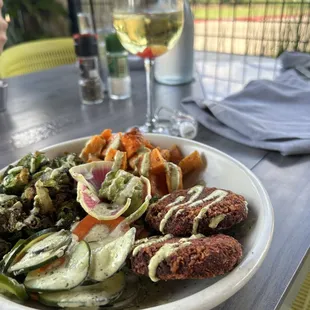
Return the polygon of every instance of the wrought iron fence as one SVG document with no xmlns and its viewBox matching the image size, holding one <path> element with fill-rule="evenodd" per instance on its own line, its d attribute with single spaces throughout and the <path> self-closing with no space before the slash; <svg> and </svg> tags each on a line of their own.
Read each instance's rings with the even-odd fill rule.
<svg viewBox="0 0 310 310">
<path fill-rule="evenodd" d="M 197 0 L 193 2 L 193 11 L 196 17 L 195 28 L 195 49 L 202 50 L 243 55 L 251 55 L 276 57 L 286 50 L 298 50 L 304 52 L 310 52 L 310 0 L 280 1 L 256 0 L 241 1 L 211 1 Z"/>
<path fill-rule="evenodd" d="M 228 95 L 239 90 L 251 80 L 263 78 L 272 79 L 277 75 L 280 65 L 276 59 L 283 51 L 291 51 L 310 52 L 310 0 L 191 0 L 192 10 L 195 17 L 195 35 L 196 67 L 207 98 L 211 100 L 219 100 Z M 112 23 L 112 0 L 92 0 L 98 30 Z M 82 0 L 83 11 L 91 11 L 90 0 Z"/>
</svg>

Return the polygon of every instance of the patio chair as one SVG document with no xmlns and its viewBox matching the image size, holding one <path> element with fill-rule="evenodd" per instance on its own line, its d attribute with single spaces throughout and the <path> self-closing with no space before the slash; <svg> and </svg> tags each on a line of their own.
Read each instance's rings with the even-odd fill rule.
<svg viewBox="0 0 310 310">
<path fill-rule="evenodd" d="M 48 69 L 67 64 L 75 63 L 76 59 L 74 48 L 74 43 L 72 37 L 60 38 L 39 40 L 20 44 L 6 49 L 2 54 L 0 58 L 0 78 L 6 78 Z"/>
</svg>

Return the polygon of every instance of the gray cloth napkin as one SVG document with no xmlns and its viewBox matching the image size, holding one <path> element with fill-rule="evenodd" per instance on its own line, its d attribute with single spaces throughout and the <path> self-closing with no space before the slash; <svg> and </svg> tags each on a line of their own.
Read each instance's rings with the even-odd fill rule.
<svg viewBox="0 0 310 310">
<path fill-rule="evenodd" d="M 240 92 L 232 95 L 217 103 L 205 101 L 203 110 L 198 100 L 188 99 L 184 99 L 182 103 L 186 111 L 197 119 L 196 120 L 212 131 L 234 141 L 254 147 L 278 151 L 284 155 L 301 154 L 310 153 L 310 79 L 301 73 L 296 67 L 306 68 L 310 66 L 310 55 L 299 53 L 290 53 L 286 52 L 280 56 L 282 63 L 282 73 L 274 81 L 268 80 L 260 80 L 252 81 Z"/>
</svg>

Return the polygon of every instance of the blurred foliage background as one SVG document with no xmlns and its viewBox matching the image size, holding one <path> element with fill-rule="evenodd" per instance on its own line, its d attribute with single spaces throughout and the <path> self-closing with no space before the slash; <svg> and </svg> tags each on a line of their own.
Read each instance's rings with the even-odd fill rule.
<svg viewBox="0 0 310 310">
<path fill-rule="evenodd" d="M 8 40 L 5 46 L 7 48 L 22 42 L 46 38 L 66 36 L 69 35 L 69 25 L 68 14 L 66 5 L 66 1 L 54 0 L 4 0 L 3 15 L 9 14 L 11 21 L 7 32 Z"/>
</svg>

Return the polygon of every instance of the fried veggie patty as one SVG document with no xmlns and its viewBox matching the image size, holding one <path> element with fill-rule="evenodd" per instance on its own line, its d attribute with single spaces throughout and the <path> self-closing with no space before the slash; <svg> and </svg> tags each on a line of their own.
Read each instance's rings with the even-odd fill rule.
<svg viewBox="0 0 310 310">
<path fill-rule="evenodd" d="M 168 233 L 177 236 L 188 236 L 200 233 L 206 235 L 217 233 L 230 228 L 236 224 L 245 220 L 248 214 L 247 203 L 244 197 L 227 190 L 206 187 L 198 185 L 188 189 L 178 190 L 162 198 L 158 201 L 150 206 L 146 216 L 146 221 L 150 227 L 164 234 Z"/>
<path fill-rule="evenodd" d="M 189 238 L 176 238 L 171 235 L 150 238 L 137 241 L 131 256 L 131 267 L 134 272 L 140 275 L 149 276 L 151 280 L 155 282 L 159 280 L 192 279 L 197 279 L 210 278 L 227 273 L 233 269 L 238 263 L 242 256 L 242 249 L 240 243 L 232 237 L 220 234 L 207 237 L 200 235 L 195 235 Z"/>
</svg>

